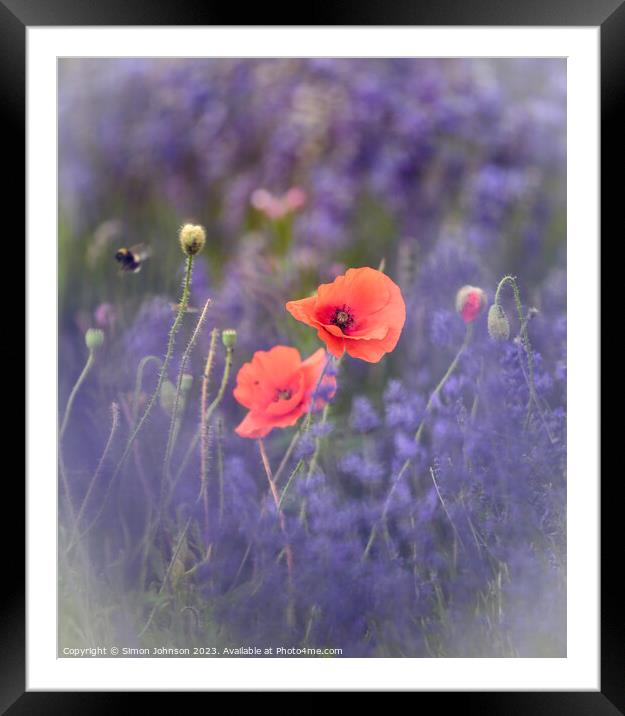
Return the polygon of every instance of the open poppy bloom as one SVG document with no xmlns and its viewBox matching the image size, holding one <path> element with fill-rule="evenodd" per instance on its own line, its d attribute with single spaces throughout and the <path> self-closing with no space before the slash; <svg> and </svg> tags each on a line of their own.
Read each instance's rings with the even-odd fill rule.
<svg viewBox="0 0 625 716">
<path fill-rule="evenodd" d="M 326 361 L 326 350 L 320 349 L 302 362 L 300 354 L 295 348 L 278 345 L 267 351 L 256 351 L 251 361 L 243 365 L 237 374 L 237 384 L 233 392 L 235 399 L 250 410 L 235 430 L 238 435 L 249 438 L 260 438 L 265 436 L 275 427 L 287 427 L 295 424 L 302 414 L 308 412 Z M 336 389 L 336 379 L 332 376 L 326 375 L 322 378 L 314 408 L 318 408 L 333 396 Z"/>
<path fill-rule="evenodd" d="M 368 267 L 348 269 L 344 275 L 338 277 L 330 284 L 320 284 L 316 296 L 286 303 L 286 308 L 295 318 L 316 328 L 319 338 L 325 342 L 329 351 L 338 358 L 346 351 L 351 356 L 370 362 L 378 362 L 384 354 L 393 350 L 398 342 L 406 317 L 405 304 L 399 288 L 386 274 Z"/>
</svg>

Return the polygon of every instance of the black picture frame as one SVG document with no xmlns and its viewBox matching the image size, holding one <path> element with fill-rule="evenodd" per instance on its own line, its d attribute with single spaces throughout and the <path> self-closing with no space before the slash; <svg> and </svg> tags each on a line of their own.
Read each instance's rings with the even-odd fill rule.
<svg viewBox="0 0 625 716">
<path fill-rule="evenodd" d="M 625 0 L 527 0 L 521 3 L 510 0 L 441 0 L 427 4 L 409 0 L 345 2 L 341 0 L 311 8 L 309 13 L 277 12 L 266 4 L 244 7 L 201 0 L 108 0 L 98 3 L 87 0 L 0 0 L 0 113 L 5 141 L 5 178 L 11 178 L 4 187 L 5 229 L 14 235 L 6 238 L 16 256 L 4 256 L 19 286 L 7 299 L 19 301 L 22 279 L 17 265 L 21 243 L 17 207 L 25 206 L 26 30 L 28 26 L 165 25 L 232 25 L 244 15 L 247 25 L 447 25 L 601 26 L 601 226 L 604 237 L 613 225 L 616 230 L 622 200 L 622 159 L 625 154 L 623 131 L 625 124 Z M 599 692 L 471 692 L 417 693 L 421 707 L 425 698 L 445 699 L 445 705 L 468 713 L 493 714 L 607 715 L 625 712 L 625 630 L 620 593 L 621 536 L 618 532 L 620 501 L 615 497 L 619 474 L 612 482 L 605 480 L 601 492 L 601 686 Z M 11 480 L 4 479 L 5 517 L 11 510 L 17 518 L 13 524 L 3 520 L 5 532 L 0 620 L 0 712 L 15 716 L 23 714 L 93 714 L 134 709 L 145 694 L 42 692 L 25 692 L 25 580 L 24 557 L 19 545 L 24 526 L 18 506 L 24 498 L 24 488 L 14 472 Z"/>
</svg>

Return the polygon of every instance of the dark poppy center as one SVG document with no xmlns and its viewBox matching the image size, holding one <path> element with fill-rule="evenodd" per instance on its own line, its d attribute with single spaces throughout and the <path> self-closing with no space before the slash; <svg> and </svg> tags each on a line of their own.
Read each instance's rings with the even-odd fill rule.
<svg viewBox="0 0 625 716">
<path fill-rule="evenodd" d="M 330 322 L 334 325 L 338 326 L 343 332 L 353 324 L 354 320 L 353 315 L 346 305 L 335 310 Z"/>
<path fill-rule="evenodd" d="M 288 400 L 292 397 L 292 393 L 290 389 L 284 389 L 282 390 L 277 390 L 275 400 L 277 401 L 284 400 Z"/>
</svg>

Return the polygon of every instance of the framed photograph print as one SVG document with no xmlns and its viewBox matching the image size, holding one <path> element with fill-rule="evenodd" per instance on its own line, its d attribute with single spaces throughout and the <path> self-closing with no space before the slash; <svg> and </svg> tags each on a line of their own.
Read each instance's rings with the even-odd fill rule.
<svg viewBox="0 0 625 716">
<path fill-rule="evenodd" d="M 169 3 L 100 5 L 2 0 L 3 89 L 12 213 L 26 209 L 26 382 L 25 563 L 11 525 L 2 641 L 2 702 L 6 714 L 111 712 L 130 692 L 295 691 L 409 691 L 480 713 L 625 714 L 625 661 L 618 591 L 617 504 L 612 485 L 600 485 L 600 235 L 616 218 L 621 182 L 599 181 L 622 160 L 625 8 L 617 2 L 520 7 L 509 2 L 388 7 L 328 8 L 313 19 L 260 17 L 238 26 L 230 8 Z M 6 502 L 19 514 L 23 486 L 14 479 Z"/>
</svg>

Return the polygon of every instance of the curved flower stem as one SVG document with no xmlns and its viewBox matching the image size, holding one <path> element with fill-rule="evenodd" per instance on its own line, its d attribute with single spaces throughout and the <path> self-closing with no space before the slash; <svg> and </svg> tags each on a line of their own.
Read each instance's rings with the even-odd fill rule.
<svg viewBox="0 0 625 716">
<path fill-rule="evenodd" d="M 74 402 L 77 394 L 85 379 L 93 366 L 94 360 L 94 350 L 90 349 L 88 355 L 87 360 L 79 376 L 70 393 L 67 403 L 64 415 L 59 431 L 59 441 L 63 439 L 68 424 Z"/>
<path fill-rule="evenodd" d="M 447 370 L 429 397 L 425 410 L 414 437 L 415 443 L 419 443 L 421 439 L 426 422 L 436 399 L 442 389 L 455 370 L 459 362 L 461 357 L 469 345 L 472 335 L 473 329 L 473 325 L 470 321 L 466 327 L 465 337 L 463 342 Z M 384 504 L 382 513 L 380 518 L 372 527 L 362 558 L 363 561 L 366 560 L 376 538 L 379 527 L 384 521 L 388 512 L 393 495 L 402 478 L 406 471 L 412 463 L 412 458 L 408 458 L 404 462 L 392 484 Z"/>
<path fill-rule="evenodd" d="M 139 402 L 143 381 L 143 375 L 146 367 L 150 362 L 154 362 L 158 367 L 160 371 L 162 365 L 162 361 L 159 357 L 151 355 L 143 357 L 138 366 L 137 370 L 134 395 L 132 407 L 132 419 L 131 428 L 136 421 L 139 406 Z"/>
<path fill-rule="evenodd" d="M 111 478 L 111 482 L 115 480 L 122 468 L 133 444 L 149 415 L 160 393 L 173 352 L 175 337 L 179 329 L 188 306 L 193 263 L 193 255 L 188 255 L 186 261 L 186 267 L 181 298 L 175 318 L 169 332 L 168 344 L 155 389 L 140 419 L 134 428 L 129 438 Z"/>
<path fill-rule="evenodd" d="M 98 481 L 119 425 L 119 407 L 117 403 L 113 402 L 111 406 L 112 420 L 110 433 L 102 454 L 96 468 L 84 497 L 76 518 L 75 522 L 73 535 L 67 548 L 66 552 L 70 551 L 78 539 L 82 539 L 89 531 L 91 524 L 79 537 L 80 524 L 86 507 L 95 485 Z M 100 514 L 99 512 L 92 524 L 96 522 Z"/>
<path fill-rule="evenodd" d="M 72 524 L 72 535 L 76 530 L 76 516 L 64 459 L 62 441 L 68 425 L 74 402 L 79 390 L 92 367 L 94 362 L 94 350 L 90 349 L 88 355 L 87 360 L 79 376 L 70 393 L 59 431 L 58 440 L 58 451 L 59 471 L 67 501 L 68 509 Z"/>
<path fill-rule="evenodd" d="M 538 406 L 538 401 L 535 389 L 533 357 L 527 327 L 528 321 L 523 312 L 523 308 L 520 296 L 520 292 L 515 277 L 511 275 L 506 275 L 500 281 L 497 287 L 494 300 L 495 305 L 499 305 L 501 291 L 506 284 L 510 285 L 512 289 L 516 308 L 520 324 L 520 333 L 526 355 L 528 366 L 528 373 L 529 397 L 525 424 L 527 427 L 531 414 L 531 406 L 533 401 Z"/>
<path fill-rule="evenodd" d="M 216 342 L 220 331 L 215 327 L 211 333 L 209 349 L 204 369 L 203 375 L 201 397 L 200 428 L 200 492 L 203 501 L 205 534 L 208 532 L 208 492 L 207 488 L 208 478 L 209 437 L 207 417 L 208 388 L 210 376 L 214 359 Z"/>
<path fill-rule="evenodd" d="M 170 470 L 172 453 L 177 433 L 178 417 L 178 411 L 180 403 L 181 388 L 185 369 L 191 352 L 196 342 L 205 320 L 208 308 L 211 303 L 211 299 L 208 299 L 205 304 L 181 360 L 177 380 L 175 397 L 170 422 L 164 462 L 164 474 L 168 479 L 170 476 Z"/>
</svg>

